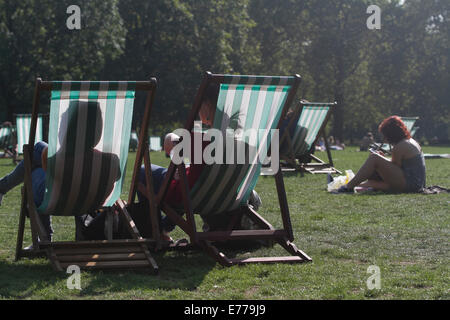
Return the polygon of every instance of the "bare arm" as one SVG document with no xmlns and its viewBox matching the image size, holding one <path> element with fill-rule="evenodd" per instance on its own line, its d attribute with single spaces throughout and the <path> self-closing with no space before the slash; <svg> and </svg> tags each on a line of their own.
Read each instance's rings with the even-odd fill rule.
<svg viewBox="0 0 450 320">
<path fill-rule="evenodd" d="M 394 146 L 394 147 L 392 150 L 392 162 L 399 167 L 401 167 L 404 152 L 403 147 L 403 145 L 397 144 L 399 145 Z"/>
</svg>

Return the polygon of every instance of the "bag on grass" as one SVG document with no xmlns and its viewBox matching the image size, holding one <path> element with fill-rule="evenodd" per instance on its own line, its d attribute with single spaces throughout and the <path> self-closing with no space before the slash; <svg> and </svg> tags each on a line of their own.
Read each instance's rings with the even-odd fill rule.
<svg viewBox="0 0 450 320">
<path fill-rule="evenodd" d="M 346 176 L 340 176 L 333 178 L 333 180 L 327 184 L 327 188 L 328 192 L 336 191 L 338 189 L 342 186 L 346 185 L 351 179 L 355 176 L 352 170 L 345 170 Z"/>
<path fill-rule="evenodd" d="M 75 217 L 75 222 L 76 228 L 75 237 L 77 241 L 90 240 L 106 240 L 106 220 L 107 212 L 99 210 L 95 212 Z M 145 203 L 135 203 L 126 207 L 140 234 L 144 238 L 151 238 L 152 234 L 152 228 L 150 216 Z M 114 214 L 113 227 L 113 239 L 130 239 L 131 235 L 128 230 L 125 219 L 121 215 Z"/>
</svg>

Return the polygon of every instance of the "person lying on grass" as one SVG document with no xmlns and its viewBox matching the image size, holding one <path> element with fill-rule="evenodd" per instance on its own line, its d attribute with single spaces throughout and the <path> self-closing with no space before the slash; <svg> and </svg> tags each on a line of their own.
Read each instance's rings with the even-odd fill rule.
<svg viewBox="0 0 450 320">
<path fill-rule="evenodd" d="M 354 177 L 348 184 L 343 186 L 338 189 L 338 193 L 353 192 L 354 188 L 358 186 L 389 192 L 393 192 L 397 193 L 404 192 L 421 192 L 425 186 L 426 178 L 426 171 L 424 157 L 420 146 L 412 137 L 400 117 L 396 116 L 391 116 L 382 121 L 378 129 L 383 136 L 385 141 L 393 146 L 392 153 L 392 159 L 386 158 L 382 151 L 371 150 L 369 157 Z"/>
</svg>

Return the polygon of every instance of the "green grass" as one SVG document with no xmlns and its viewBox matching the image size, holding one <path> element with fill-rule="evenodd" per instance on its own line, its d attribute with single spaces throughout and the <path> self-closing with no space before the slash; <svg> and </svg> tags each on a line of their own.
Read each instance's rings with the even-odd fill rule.
<svg viewBox="0 0 450 320">
<path fill-rule="evenodd" d="M 201 252 L 175 252 L 154 254 L 161 270 L 157 277 L 142 271 L 86 272 L 81 273 L 81 291 L 66 289 L 68 274 L 54 272 L 46 259 L 13 261 L 20 203 L 20 187 L 16 188 L 6 195 L 0 208 L 0 298 L 7 299 L 449 299 L 449 216 L 450 196 L 446 194 L 432 195 L 412 194 L 390 195 L 378 193 L 370 195 L 333 195 L 326 193 L 325 175 L 285 175 L 285 184 L 297 246 L 313 258 L 313 262 L 306 264 L 251 265 L 240 267 L 224 268 Z M 273 177 L 260 177 L 256 189 L 264 202 L 260 212 L 275 226 L 282 226 Z M 427 159 L 427 185 L 440 185 L 449 188 L 450 174 L 450 159 Z M 337 168 L 357 171 L 368 153 L 355 152 L 356 146 L 332 153 Z M 55 240 L 74 240 L 73 218 L 54 217 Z M 366 283 L 369 276 L 366 269 L 371 265 L 378 265 L 381 271 L 381 290 L 368 290 Z M 263 247 L 250 253 L 245 250 L 230 254 L 263 256 L 287 254 L 278 245 L 270 248 Z M 130 153 L 123 198 L 127 196 L 135 154 Z M 0 177 L 14 168 L 10 159 L 0 159 Z M 167 166 L 167 159 L 159 153 L 152 153 L 152 162 Z M 449 153 L 449 149 L 441 147 L 425 147 L 424 153 Z M 175 238 L 185 237 L 178 227 L 173 234 Z M 25 241 L 31 241 L 28 229 Z"/>
</svg>

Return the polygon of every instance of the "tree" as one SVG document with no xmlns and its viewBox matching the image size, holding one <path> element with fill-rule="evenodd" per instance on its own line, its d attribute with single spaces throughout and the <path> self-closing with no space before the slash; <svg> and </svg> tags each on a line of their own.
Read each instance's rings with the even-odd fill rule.
<svg viewBox="0 0 450 320">
<path fill-rule="evenodd" d="M 119 59 L 108 62 L 111 77 L 117 77 L 121 74 L 134 79 L 146 79 L 150 76 L 156 76 L 159 84 L 152 115 L 152 127 L 157 134 L 168 131 L 175 125 L 179 125 L 192 105 L 198 87 L 205 71 L 229 73 L 243 71 L 252 60 L 251 53 L 247 44 L 247 35 L 252 27 L 252 22 L 248 17 L 245 9 L 248 1 L 226 0 L 215 1 L 199 0 L 180 1 L 176 0 L 121 0 L 119 6 L 121 15 L 128 31 L 124 53 Z M 138 109 L 137 114 L 143 111 Z"/>
<path fill-rule="evenodd" d="M 72 1 L 36 0 L 25 0 L 21 1 L 7 0 L 0 0 L 0 104 L 6 105 L 6 118 L 11 121 L 13 113 L 30 112 L 32 100 L 32 93 L 36 76 L 41 76 L 45 79 L 74 80 L 98 79 L 106 59 L 115 57 L 122 52 L 126 31 L 123 27 L 117 8 L 117 0 L 95 1 L 81 0 L 77 2 L 81 10 L 81 30 L 69 30 L 66 25 L 66 21 L 69 16 L 66 11 Z"/>
</svg>

